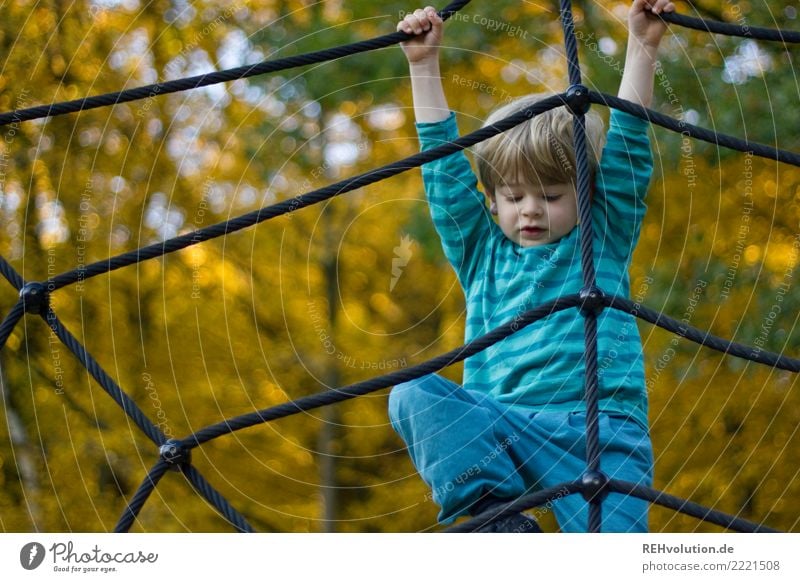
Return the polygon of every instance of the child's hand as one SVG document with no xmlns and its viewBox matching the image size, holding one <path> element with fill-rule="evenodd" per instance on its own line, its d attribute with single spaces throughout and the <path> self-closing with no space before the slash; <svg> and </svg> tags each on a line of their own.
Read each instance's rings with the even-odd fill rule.
<svg viewBox="0 0 800 582">
<path fill-rule="evenodd" d="M 658 48 L 667 26 L 667 24 L 656 16 L 664 12 L 672 12 L 676 9 L 673 2 L 666 0 L 634 0 L 628 15 L 629 35 L 648 48 Z"/>
<path fill-rule="evenodd" d="M 415 38 L 400 44 L 409 63 L 419 63 L 429 60 L 434 60 L 438 62 L 438 53 L 443 35 L 443 22 L 435 8 L 429 6 L 423 9 L 417 9 L 411 14 L 406 15 L 404 19 L 398 23 L 397 30 L 411 34 L 420 35 Z"/>
</svg>

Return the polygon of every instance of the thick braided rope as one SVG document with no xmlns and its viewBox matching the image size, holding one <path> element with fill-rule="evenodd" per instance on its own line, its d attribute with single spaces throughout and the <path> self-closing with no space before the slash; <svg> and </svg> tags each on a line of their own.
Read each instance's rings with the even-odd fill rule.
<svg viewBox="0 0 800 582">
<path fill-rule="evenodd" d="M 610 478 L 605 487 L 606 491 L 633 496 L 644 500 L 731 530 L 746 533 L 780 533 L 776 529 L 716 510 L 711 509 L 652 488 L 629 482 Z M 501 510 L 493 509 L 449 528 L 444 531 L 450 533 L 474 532 L 488 521 L 494 521 L 526 510 L 543 505 L 567 496 L 581 493 L 585 488 L 581 481 L 572 481 L 551 487 L 519 498 L 503 506 Z"/>
<path fill-rule="evenodd" d="M 474 532 L 489 522 L 502 519 L 534 507 L 541 506 L 568 495 L 582 492 L 582 485 L 580 481 L 573 481 L 554 486 L 528 495 L 523 496 L 498 508 L 493 508 L 470 519 L 444 530 L 445 533 L 463 533 Z"/>
<path fill-rule="evenodd" d="M 585 111 L 572 108 L 573 118 L 573 136 L 576 165 L 581 264 L 584 291 L 596 289 L 596 278 L 593 251 L 593 228 L 591 215 L 590 176 L 586 145 Z M 599 401 L 597 331 L 597 311 L 593 309 L 583 309 L 582 313 L 584 317 L 584 329 L 585 345 L 584 360 L 585 368 L 584 379 L 586 407 L 586 451 L 587 471 L 600 472 Z M 566 50 L 569 82 L 572 90 L 581 86 L 581 75 L 572 9 L 570 0 L 561 0 L 560 10 Z M 589 507 L 588 528 L 591 533 L 600 532 L 602 517 L 601 499 L 592 498 Z M 570 94 L 575 97 L 574 91 Z"/>
<path fill-rule="evenodd" d="M 395 32 L 375 38 L 294 56 L 229 69 L 126 90 L 62 102 L 22 109 L 0 114 L 0 126 L 36 119 L 61 115 L 155 97 L 161 95 L 194 89 L 297 67 L 329 61 L 359 53 L 387 47 L 413 38 L 415 35 L 399 32 Z M 439 13 L 445 20 L 469 3 L 471 0 L 454 0 Z"/>
<path fill-rule="evenodd" d="M 253 528 L 239 512 L 235 510 L 221 494 L 209 484 L 205 478 L 191 464 L 184 464 L 177 467 L 195 490 L 205 499 L 239 532 L 254 532 Z M 129 531 L 153 491 L 160 480 L 172 466 L 163 459 L 159 459 L 149 472 L 129 502 L 119 519 L 114 529 L 114 533 L 124 533 Z"/>
<path fill-rule="evenodd" d="M 586 448 L 587 470 L 593 472 L 600 471 L 599 396 L 597 328 L 597 310 L 590 308 L 583 311 L 585 344 L 586 348 L 584 356 L 585 372 L 586 428 Z M 586 148 L 585 115 L 575 115 L 574 120 L 574 136 L 578 182 L 580 226 L 580 243 L 584 290 L 597 289 L 593 255 L 593 228 L 591 214 L 589 171 Z M 592 533 L 599 533 L 601 529 L 601 517 L 602 511 L 601 500 L 593 499 L 589 506 L 588 530 Z"/>
<path fill-rule="evenodd" d="M 694 327 L 686 325 L 673 318 L 623 297 L 615 296 L 606 297 L 602 300 L 607 306 L 621 311 L 627 312 L 641 319 L 713 350 L 772 367 L 796 373 L 800 372 L 800 359 L 791 358 L 755 347 L 730 341 Z"/>
<path fill-rule="evenodd" d="M 565 46 L 567 62 L 567 68 L 569 84 L 573 86 L 581 84 L 581 74 L 578 55 L 577 41 L 575 35 L 574 18 L 570 0 L 560 0 L 560 18 L 565 41 Z"/>
<path fill-rule="evenodd" d="M 23 278 L 11 265 L 5 258 L 0 255 L 0 274 L 2 274 L 15 289 L 20 290 L 25 283 Z"/>
<path fill-rule="evenodd" d="M 167 439 L 160 429 L 152 423 L 133 400 L 125 393 L 88 352 L 85 348 L 63 325 L 51 309 L 42 317 L 51 329 L 61 341 L 74 355 L 100 385 L 112 398 L 144 434 L 158 446 L 162 445 Z"/>
<path fill-rule="evenodd" d="M 530 324 L 551 314 L 578 305 L 580 300 L 576 294 L 544 304 L 525 313 L 504 325 L 460 347 L 420 364 L 338 389 L 322 392 L 252 413 L 239 416 L 204 428 L 176 444 L 185 450 L 189 450 L 213 439 L 242 429 L 282 418 L 323 406 L 347 400 L 433 373 L 443 368 L 463 360 L 489 347 Z M 128 531 L 163 472 L 159 473 L 166 463 L 160 458 L 139 488 L 118 522 L 115 531 Z M 218 508 L 234 526 L 244 532 L 250 527 L 217 492 L 208 492 L 203 495 Z M 210 485 L 206 485 L 204 491 L 210 490 Z"/>
<path fill-rule="evenodd" d="M 239 532 L 244 533 L 251 533 L 255 531 L 252 527 L 238 511 L 236 511 L 224 497 L 206 481 L 193 465 L 184 465 L 180 467 L 183 473 L 198 493 L 220 512 L 223 517 Z"/>
<path fill-rule="evenodd" d="M 2 350 L 8 339 L 25 312 L 23 299 L 19 299 L 12 308 L 0 325 L 0 350 Z"/>
<path fill-rule="evenodd" d="M 114 529 L 114 533 L 121 533 L 128 532 L 139 514 L 144 504 L 160 480 L 171 467 L 166 461 L 159 459 L 149 472 L 129 502 L 121 517 L 119 519 Z"/>
<path fill-rule="evenodd" d="M 434 160 L 445 157 L 506 131 L 540 113 L 562 105 L 564 96 L 559 94 L 548 98 L 493 124 L 461 137 L 456 140 L 361 174 L 271 205 L 224 222 L 219 223 L 158 243 L 125 253 L 66 272 L 46 281 L 47 289 L 54 290 L 139 262 L 163 256 L 195 244 L 235 232 L 279 216 L 284 215 L 399 174 Z"/>
<path fill-rule="evenodd" d="M 477 338 L 457 348 L 417 365 L 376 377 L 341 388 L 326 391 L 258 411 L 238 416 L 207 427 L 182 440 L 182 445 L 188 448 L 193 448 L 213 439 L 242 429 L 327 405 L 347 400 L 434 373 L 484 350 L 529 325 L 554 313 L 580 305 L 580 298 L 574 293 L 543 304 L 523 313 L 512 320 Z"/>
<path fill-rule="evenodd" d="M 589 97 L 592 102 L 614 108 L 623 111 L 680 134 L 684 134 L 700 140 L 727 148 L 756 155 L 765 158 L 800 167 L 800 154 L 759 143 L 734 137 L 730 135 L 717 132 L 678 120 L 661 113 L 608 94 L 589 91 Z"/>
<path fill-rule="evenodd" d="M 610 491 L 633 496 L 699 519 L 708 522 L 733 530 L 746 533 L 779 533 L 779 530 L 702 506 L 693 502 L 641 485 L 630 482 L 614 479 L 610 479 L 607 486 Z"/>
<path fill-rule="evenodd" d="M 800 32 L 751 26 L 742 24 L 736 24 L 692 17 L 672 12 L 674 13 L 664 13 L 660 15 L 663 20 L 669 23 L 700 31 L 761 40 L 786 42 L 787 43 L 800 43 Z"/>
</svg>

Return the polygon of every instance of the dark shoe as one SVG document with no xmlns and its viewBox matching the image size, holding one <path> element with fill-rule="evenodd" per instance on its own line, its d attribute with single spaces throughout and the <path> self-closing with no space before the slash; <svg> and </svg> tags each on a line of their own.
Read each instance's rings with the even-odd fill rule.
<svg viewBox="0 0 800 582">
<path fill-rule="evenodd" d="M 499 513 L 510 503 L 510 499 L 505 501 L 494 498 L 486 498 L 473 505 L 471 512 L 474 516 L 481 515 L 488 519 L 476 529 L 472 533 L 543 533 L 535 519 L 521 513 L 515 513 L 497 520 L 487 521 Z"/>
</svg>

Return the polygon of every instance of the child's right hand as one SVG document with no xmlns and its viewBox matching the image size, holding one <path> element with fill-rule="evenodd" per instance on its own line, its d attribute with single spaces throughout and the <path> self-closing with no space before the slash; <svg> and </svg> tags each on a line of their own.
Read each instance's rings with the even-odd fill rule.
<svg viewBox="0 0 800 582">
<path fill-rule="evenodd" d="M 438 54 L 443 36 L 443 22 L 434 7 L 428 6 L 423 9 L 417 9 L 398 23 L 397 30 L 418 36 L 400 44 L 410 64 L 418 64 L 427 61 L 438 61 Z"/>
</svg>

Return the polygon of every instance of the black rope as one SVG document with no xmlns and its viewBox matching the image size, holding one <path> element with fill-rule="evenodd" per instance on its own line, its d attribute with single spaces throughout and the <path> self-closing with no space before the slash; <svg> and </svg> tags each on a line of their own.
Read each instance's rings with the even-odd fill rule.
<svg viewBox="0 0 800 582">
<path fill-rule="evenodd" d="M 565 46 L 567 62 L 569 84 L 573 86 L 581 84 L 581 74 L 578 56 L 577 40 L 575 35 L 574 20 L 573 13 L 570 0 L 560 0 L 560 18 L 565 41 Z"/>
<path fill-rule="evenodd" d="M 17 272 L 5 258 L 0 255 L 0 272 L 18 292 L 23 286 L 25 282 L 21 275 Z"/>
<path fill-rule="evenodd" d="M 136 404 L 114 381 L 76 338 L 63 325 L 51 309 L 47 314 L 42 317 L 51 329 L 61 341 L 76 357 L 98 383 L 112 398 L 145 435 L 157 445 L 161 445 L 167 440 L 165 435 L 147 417 Z"/>
<path fill-rule="evenodd" d="M 212 225 L 171 239 L 71 270 L 46 281 L 47 289 L 54 290 L 130 265 L 169 254 L 195 244 L 235 232 L 268 220 L 329 199 L 396 175 L 434 160 L 445 157 L 506 131 L 538 114 L 563 104 L 564 95 L 554 95 L 506 118 L 453 141 L 384 166 L 243 215 L 230 220 Z"/>
<path fill-rule="evenodd" d="M 778 41 L 788 43 L 800 43 L 800 32 L 736 24 L 692 17 L 674 12 L 670 13 L 662 12 L 660 15 L 663 20 L 669 23 L 700 31 L 740 37 L 771 41 Z"/>
<path fill-rule="evenodd" d="M 100 95 L 46 105 L 41 105 L 0 114 L 0 126 L 37 119 L 56 116 L 144 99 L 166 94 L 189 90 L 292 68 L 329 61 L 359 53 L 387 47 L 414 38 L 415 35 L 398 31 L 371 39 L 289 57 L 199 75 Z M 471 0 L 454 0 L 439 13 L 445 20 L 469 3 Z"/>
<path fill-rule="evenodd" d="M 122 515 L 118 521 L 114 529 L 114 533 L 123 533 L 128 532 L 139 514 L 145 503 L 156 486 L 165 473 L 170 469 L 170 465 L 165 461 L 160 459 L 149 472 L 131 499 Z"/>
<path fill-rule="evenodd" d="M 220 512 L 223 517 L 239 532 L 244 533 L 250 533 L 254 532 L 252 527 L 239 512 L 234 509 L 224 497 L 205 480 L 193 465 L 183 465 L 180 469 L 198 493 Z"/>
<path fill-rule="evenodd" d="M 323 406 L 344 401 L 433 373 L 482 351 L 530 324 L 551 314 L 580 304 L 579 295 L 569 295 L 546 303 L 527 311 L 484 335 L 446 353 L 414 366 L 392 372 L 341 388 L 329 390 L 258 411 L 238 416 L 204 428 L 181 441 L 186 448 L 193 448 L 217 437 L 259 424 L 275 420 Z"/>
<path fill-rule="evenodd" d="M 633 496 L 676 511 L 735 531 L 747 533 L 780 533 L 778 530 L 712 509 L 704 507 L 696 503 L 644 486 L 630 482 L 614 479 L 610 479 L 607 486 L 610 491 Z"/>
<path fill-rule="evenodd" d="M 607 491 L 632 496 L 673 510 L 706 522 L 712 523 L 734 531 L 746 533 L 780 533 L 779 530 L 716 510 L 704 507 L 691 501 L 682 499 L 652 488 L 623 480 L 609 479 L 605 487 Z M 551 487 L 519 498 L 503 506 L 501 510 L 491 509 L 468 520 L 446 529 L 446 533 L 474 532 L 488 521 L 496 521 L 523 511 L 549 503 L 570 495 L 582 493 L 585 488 L 580 479 Z"/>
<path fill-rule="evenodd" d="M 758 156 L 800 167 L 800 154 L 720 133 L 681 121 L 672 118 L 666 115 L 611 95 L 590 91 L 590 98 L 593 103 L 602 104 L 628 113 L 678 133 L 687 135 L 703 141 L 746 153 L 751 153 Z"/>
<path fill-rule="evenodd" d="M 571 1 L 561 0 L 560 13 L 565 42 L 570 88 L 567 93 L 567 105 L 573 116 L 573 139 L 576 162 L 581 267 L 582 271 L 584 296 L 597 289 L 593 250 L 593 230 L 591 214 L 591 194 L 590 173 L 587 154 L 585 114 L 588 110 L 587 90 L 582 83 Z M 600 469 L 599 399 L 597 333 L 597 309 L 585 307 L 580 311 L 584 317 L 584 327 L 585 349 L 584 396 L 586 403 L 586 451 L 587 471 L 598 473 Z M 588 532 L 599 533 L 601 529 L 602 515 L 601 498 L 593 498 L 589 505 Z"/>
<path fill-rule="evenodd" d="M 553 501 L 581 491 L 583 486 L 580 481 L 569 482 L 555 486 L 521 497 L 498 508 L 492 508 L 468 520 L 445 529 L 444 533 L 465 533 L 474 532 L 489 522 L 500 520 L 531 508 L 547 504 Z"/>
<path fill-rule="evenodd" d="M 20 299 L 12 308 L 0 325 L 0 350 L 2 350 L 15 327 L 25 313 L 23 301 Z"/>
<path fill-rule="evenodd" d="M 637 317 L 706 347 L 747 360 L 796 373 L 800 371 L 800 360 L 763 350 L 759 347 L 748 346 L 727 340 L 683 323 L 664 314 L 622 297 L 613 296 L 604 298 L 604 303 L 608 306 L 631 314 Z"/>
</svg>

